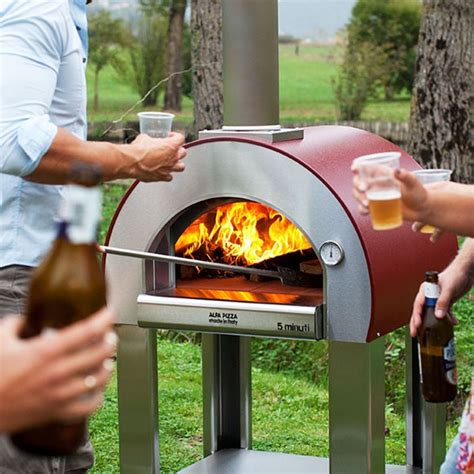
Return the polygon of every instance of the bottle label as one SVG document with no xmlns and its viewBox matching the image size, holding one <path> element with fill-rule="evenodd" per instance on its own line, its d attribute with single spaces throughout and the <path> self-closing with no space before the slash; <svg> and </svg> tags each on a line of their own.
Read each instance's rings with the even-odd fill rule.
<svg viewBox="0 0 474 474">
<path fill-rule="evenodd" d="M 65 186 L 64 199 L 63 204 L 60 210 L 60 218 L 67 223 L 67 234 L 70 241 L 75 244 L 88 243 L 93 243 L 96 239 L 96 234 L 101 212 L 101 189 L 98 187 L 90 188 L 74 185 Z"/>
<path fill-rule="evenodd" d="M 449 383 L 453 385 L 457 385 L 457 380 L 456 359 L 454 337 L 443 347 L 443 357 L 444 367 L 446 374 L 446 378 Z"/>
<path fill-rule="evenodd" d="M 423 287 L 424 292 L 425 296 L 425 305 L 430 306 L 435 306 L 440 294 L 440 288 L 438 284 L 436 283 L 424 282 Z"/>
<path fill-rule="evenodd" d="M 424 293 L 426 298 L 429 298 L 438 299 L 440 295 L 440 288 L 438 284 L 436 283 L 424 282 L 423 287 Z"/>
</svg>

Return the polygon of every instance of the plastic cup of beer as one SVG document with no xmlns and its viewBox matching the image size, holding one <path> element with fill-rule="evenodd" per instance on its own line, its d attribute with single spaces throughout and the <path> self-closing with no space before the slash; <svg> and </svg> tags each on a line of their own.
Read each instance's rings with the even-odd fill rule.
<svg viewBox="0 0 474 474">
<path fill-rule="evenodd" d="M 400 152 L 384 152 L 359 157 L 354 160 L 354 164 L 358 170 L 360 179 L 365 186 L 372 226 L 374 230 L 385 230 L 394 229 L 399 227 L 403 224 L 401 205 L 401 197 L 400 186 L 394 176 L 394 170 L 399 168 Z"/>
<path fill-rule="evenodd" d="M 144 133 L 154 138 L 166 138 L 171 131 L 172 127 L 172 123 L 175 116 L 173 114 L 161 112 L 138 112 L 139 121 L 140 133 Z"/>
<path fill-rule="evenodd" d="M 422 169 L 420 170 L 416 170 L 412 172 L 423 185 L 431 184 L 432 183 L 446 181 L 450 181 L 452 172 L 452 170 L 448 169 Z M 435 231 L 435 227 L 427 224 L 420 229 L 420 233 L 431 234 Z"/>
</svg>

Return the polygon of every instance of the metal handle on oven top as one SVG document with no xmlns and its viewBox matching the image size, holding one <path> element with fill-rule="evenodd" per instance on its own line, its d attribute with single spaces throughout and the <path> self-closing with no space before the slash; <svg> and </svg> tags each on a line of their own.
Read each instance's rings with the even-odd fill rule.
<svg viewBox="0 0 474 474">
<path fill-rule="evenodd" d="M 153 260 L 165 263 L 172 263 L 190 266 L 200 267 L 215 270 L 221 270 L 248 274 L 252 274 L 265 277 L 274 278 L 282 280 L 282 276 L 279 272 L 275 271 L 237 266 L 212 262 L 191 259 L 161 254 L 152 253 L 106 246 L 99 246 L 99 248 L 102 253 L 129 257 Z"/>
</svg>

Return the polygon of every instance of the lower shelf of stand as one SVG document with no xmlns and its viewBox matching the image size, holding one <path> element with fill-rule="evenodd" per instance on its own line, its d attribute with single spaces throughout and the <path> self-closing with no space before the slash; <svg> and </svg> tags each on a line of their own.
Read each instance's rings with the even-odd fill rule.
<svg viewBox="0 0 474 474">
<path fill-rule="evenodd" d="M 326 458 L 320 458 L 308 456 L 256 451 L 240 449 L 225 449 L 219 451 L 188 467 L 180 471 L 179 474 L 329 474 L 329 460 Z M 386 465 L 386 474 L 422 474 L 420 469 L 402 466 Z"/>
</svg>

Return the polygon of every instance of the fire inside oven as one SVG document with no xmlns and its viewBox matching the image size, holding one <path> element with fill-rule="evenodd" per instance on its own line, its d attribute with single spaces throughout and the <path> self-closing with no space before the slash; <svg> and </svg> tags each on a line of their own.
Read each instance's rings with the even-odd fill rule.
<svg viewBox="0 0 474 474">
<path fill-rule="evenodd" d="M 173 297 L 186 298 L 309 306 L 314 306 L 322 302 L 323 269 L 310 243 L 296 225 L 279 212 L 264 204 L 250 201 L 228 202 L 221 200 L 217 202 L 209 202 L 185 213 L 172 226 L 168 234 L 169 244 L 176 256 L 194 259 L 278 272 L 279 278 L 255 275 L 246 275 L 236 272 L 201 268 L 197 266 L 176 265 L 172 279 L 175 284 L 166 284 L 166 294 Z M 159 250 L 163 251 L 163 238 Z M 151 294 L 164 294 L 162 290 Z M 159 268 L 163 268 L 163 264 L 157 264 Z M 204 206 L 206 212 L 200 212 Z"/>
</svg>

